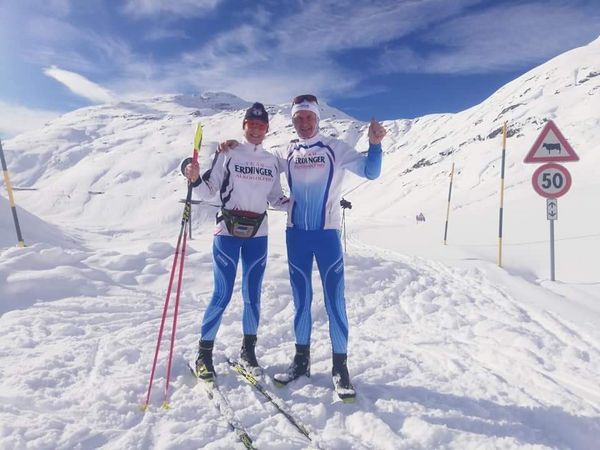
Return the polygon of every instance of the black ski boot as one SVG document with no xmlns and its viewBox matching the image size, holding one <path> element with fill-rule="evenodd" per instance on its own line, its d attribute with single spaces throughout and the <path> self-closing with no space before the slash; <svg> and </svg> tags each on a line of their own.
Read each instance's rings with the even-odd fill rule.
<svg viewBox="0 0 600 450">
<path fill-rule="evenodd" d="M 332 374 L 334 387 L 337 394 L 342 401 L 346 403 L 350 403 L 354 402 L 356 395 L 355 389 L 351 383 L 347 366 L 347 354 L 343 353 L 333 353 L 333 363 Z"/>
<path fill-rule="evenodd" d="M 260 375 L 262 372 L 257 360 L 255 353 L 255 348 L 257 340 L 257 336 L 245 334 L 242 345 L 240 355 L 240 363 L 250 372 L 254 375 Z"/>
<path fill-rule="evenodd" d="M 214 369 L 212 356 L 214 341 L 200 340 L 198 354 L 195 365 L 196 372 L 196 376 L 200 379 L 207 381 L 213 381 L 215 377 L 215 369 Z"/>
<path fill-rule="evenodd" d="M 277 374 L 274 377 L 275 383 L 281 386 L 285 385 L 303 375 L 310 377 L 310 349 L 309 345 L 302 345 L 296 344 L 296 353 L 293 361 L 286 372 Z"/>
</svg>

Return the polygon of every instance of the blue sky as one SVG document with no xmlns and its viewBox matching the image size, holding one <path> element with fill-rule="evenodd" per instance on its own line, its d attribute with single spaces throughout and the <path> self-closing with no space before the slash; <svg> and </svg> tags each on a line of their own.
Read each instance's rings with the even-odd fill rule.
<svg viewBox="0 0 600 450">
<path fill-rule="evenodd" d="M 250 101 L 285 103 L 298 93 L 313 93 L 358 119 L 367 120 L 372 116 L 382 119 L 412 118 L 430 113 L 460 111 L 481 102 L 508 81 L 564 51 L 589 43 L 600 36 L 600 0 L 519 1 L 515 0 L 303 0 L 119 0 L 0 0 L 0 136 L 7 137 L 39 125 L 60 114 L 90 104 L 169 93 L 193 93 L 224 90 Z"/>
</svg>

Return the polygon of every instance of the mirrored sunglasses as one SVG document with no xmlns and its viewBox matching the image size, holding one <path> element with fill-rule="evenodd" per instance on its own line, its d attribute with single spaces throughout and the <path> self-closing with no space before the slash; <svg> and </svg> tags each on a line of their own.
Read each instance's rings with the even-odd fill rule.
<svg viewBox="0 0 600 450">
<path fill-rule="evenodd" d="M 309 102 L 318 103 L 317 97 L 311 94 L 303 94 L 305 95 L 300 95 L 295 97 L 293 100 L 293 104 L 298 104 L 302 103 L 306 101 Z"/>
</svg>

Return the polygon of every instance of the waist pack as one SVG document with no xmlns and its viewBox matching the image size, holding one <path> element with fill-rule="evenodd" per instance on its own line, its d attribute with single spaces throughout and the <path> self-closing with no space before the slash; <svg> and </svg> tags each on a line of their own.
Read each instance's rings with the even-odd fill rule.
<svg viewBox="0 0 600 450">
<path fill-rule="evenodd" d="M 263 221 L 267 214 L 266 211 L 262 214 L 246 211 L 221 209 L 221 215 L 220 219 L 224 221 L 228 232 L 233 236 L 243 238 L 251 238 L 257 233 Z"/>
</svg>

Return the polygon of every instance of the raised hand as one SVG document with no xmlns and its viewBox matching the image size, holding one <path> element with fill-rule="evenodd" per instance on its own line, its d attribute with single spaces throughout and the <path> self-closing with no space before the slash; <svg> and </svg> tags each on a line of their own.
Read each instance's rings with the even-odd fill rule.
<svg viewBox="0 0 600 450">
<path fill-rule="evenodd" d="M 371 144 L 380 144 L 387 132 L 384 127 L 373 118 L 372 117 L 370 124 L 368 132 L 369 142 Z"/>
</svg>

